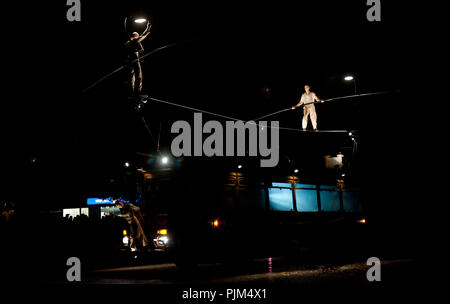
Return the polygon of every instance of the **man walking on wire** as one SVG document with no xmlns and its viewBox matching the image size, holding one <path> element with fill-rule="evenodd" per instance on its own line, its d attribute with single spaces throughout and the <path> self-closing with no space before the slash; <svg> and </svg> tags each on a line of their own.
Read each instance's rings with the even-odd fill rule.
<svg viewBox="0 0 450 304">
<path fill-rule="evenodd" d="M 308 120 L 308 116 L 310 117 L 311 121 L 314 131 L 317 131 L 317 115 L 315 110 L 314 101 L 322 102 L 322 103 L 326 100 L 319 99 L 315 93 L 310 91 L 310 86 L 308 85 L 304 85 L 305 93 L 303 93 L 299 102 L 297 105 L 292 107 L 292 110 L 303 105 L 303 111 L 302 128 L 305 132 L 307 126 Z"/>
<path fill-rule="evenodd" d="M 142 91 L 142 82 L 143 78 L 140 60 L 140 54 L 144 52 L 144 49 L 141 43 L 150 33 L 151 24 L 147 21 L 146 29 L 144 31 L 140 36 L 138 32 L 133 32 L 131 38 L 126 42 L 125 47 L 128 56 L 127 61 L 129 68 L 131 88 L 131 95 L 137 99 L 138 99 Z"/>
</svg>

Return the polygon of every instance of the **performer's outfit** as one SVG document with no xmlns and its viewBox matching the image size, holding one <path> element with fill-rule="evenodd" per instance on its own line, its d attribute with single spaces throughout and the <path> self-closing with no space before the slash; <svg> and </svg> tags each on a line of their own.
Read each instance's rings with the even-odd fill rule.
<svg viewBox="0 0 450 304">
<path fill-rule="evenodd" d="M 141 94 L 142 90 L 143 82 L 143 76 L 141 66 L 140 58 L 140 54 L 144 52 L 144 49 L 141 43 L 150 33 L 150 27 L 146 27 L 148 28 L 137 38 L 132 38 L 126 42 L 125 47 L 128 55 L 127 60 L 127 64 L 128 64 L 131 88 L 131 92 L 132 96 L 137 97 Z"/>
<path fill-rule="evenodd" d="M 128 203 L 122 208 L 120 210 L 122 217 L 126 220 L 129 225 L 129 233 L 130 245 L 131 251 L 135 251 L 140 250 L 150 245 L 148 240 L 143 229 L 139 216 L 140 208 L 130 203 Z"/>
<path fill-rule="evenodd" d="M 297 107 L 303 105 L 303 110 L 302 129 L 306 129 L 308 121 L 308 117 L 310 117 L 312 125 L 314 130 L 317 130 L 317 115 L 315 110 L 314 101 L 320 101 L 320 100 L 316 95 L 315 93 L 311 92 L 310 91 L 308 95 L 305 91 L 305 93 L 303 93 L 299 102 L 296 106 Z"/>
</svg>

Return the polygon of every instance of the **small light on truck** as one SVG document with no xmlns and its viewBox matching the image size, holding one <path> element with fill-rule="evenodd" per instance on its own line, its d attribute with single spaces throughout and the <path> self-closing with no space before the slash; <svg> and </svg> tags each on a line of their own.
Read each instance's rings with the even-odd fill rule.
<svg viewBox="0 0 450 304">
<path fill-rule="evenodd" d="M 220 224 L 219 219 L 215 219 L 213 222 L 213 227 L 218 228 Z"/>
<path fill-rule="evenodd" d="M 161 230 L 157 230 L 157 234 L 162 235 L 167 235 L 168 231 L 167 229 L 159 229 Z"/>
</svg>

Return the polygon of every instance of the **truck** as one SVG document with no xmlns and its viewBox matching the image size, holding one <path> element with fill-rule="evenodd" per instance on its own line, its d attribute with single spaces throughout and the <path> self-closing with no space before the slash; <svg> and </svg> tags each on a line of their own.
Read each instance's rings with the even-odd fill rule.
<svg viewBox="0 0 450 304">
<path fill-rule="evenodd" d="M 330 169 L 330 153 L 333 149 L 321 147 L 316 149 L 299 152 L 294 148 L 293 157 L 286 156 L 278 168 L 260 168 L 258 158 L 246 157 L 192 157 L 168 159 L 161 154 L 148 156 L 153 158 L 165 157 L 164 165 L 155 161 L 154 166 L 142 170 L 140 189 L 152 223 L 152 234 L 156 249 L 163 250 L 172 255 L 179 269 L 184 270 L 192 269 L 198 264 L 206 262 L 243 262 L 260 257 L 295 254 L 302 246 L 319 246 L 324 243 L 347 241 L 354 241 L 363 237 L 366 221 L 364 206 L 361 201 L 356 165 L 352 162 L 356 156 L 352 145 L 346 150 L 345 144 L 349 139 L 353 144 L 356 138 L 348 139 L 348 134 L 340 134 L 341 142 L 336 160 L 348 155 L 346 164 L 338 163 Z M 323 136 L 315 134 L 307 141 L 312 142 L 323 140 Z M 301 162 L 305 156 L 308 162 Z"/>
</svg>

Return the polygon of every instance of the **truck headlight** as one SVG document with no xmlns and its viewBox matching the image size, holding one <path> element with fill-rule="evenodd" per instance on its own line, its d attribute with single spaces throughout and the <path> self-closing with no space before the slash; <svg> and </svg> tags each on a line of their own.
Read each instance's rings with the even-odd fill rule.
<svg viewBox="0 0 450 304">
<path fill-rule="evenodd" d="M 128 236 L 124 236 L 122 240 L 124 245 L 128 245 L 129 241 L 129 240 Z"/>
<path fill-rule="evenodd" d="M 168 241 L 169 243 L 169 238 L 166 236 L 159 236 L 158 238 L 158 242 L 161 242 L 165 245 L 167 245 Z"/>
</svg>

